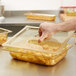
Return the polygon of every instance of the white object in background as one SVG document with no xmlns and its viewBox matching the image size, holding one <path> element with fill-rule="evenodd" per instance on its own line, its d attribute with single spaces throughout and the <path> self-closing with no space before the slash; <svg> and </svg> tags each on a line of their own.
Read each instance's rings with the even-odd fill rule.
<svg viewBox="0 0 76 76">
<path fill-rule="evenodd" d="M 2 23 L 2 22 L 5 18 L 6 17 L 2 16 L 0 18 L 0 23 Z"/>
</svg>

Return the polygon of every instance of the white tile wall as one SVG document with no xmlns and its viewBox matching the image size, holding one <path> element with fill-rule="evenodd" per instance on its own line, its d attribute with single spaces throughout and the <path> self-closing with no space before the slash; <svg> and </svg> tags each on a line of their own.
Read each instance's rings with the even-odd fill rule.
<svg viewBox="0 0 76 76">
<path fill-rule="evenodd" d="M 76 0 L 2 0 L 2 1 L 5 6 L 5 10 L 13 10 L 11 11 L 16 10 L 46 10 L 55 9 L 59 9 L 59 8 L 61 5 L 66 6 L 72 6 L 72 5 L 76 6 Z"/>
<path fill-rule="evenodd" d="M 60 7 L 60 0 L 2 0 L 2 1 L 5 6 L 5 10 L 44 10 L 57 9 Z"/>
<path fill-rule="evenodd" d="M 76 6 L 76 0 L 64 0 L 61 2 L 62 6 Z"/>
</svg>

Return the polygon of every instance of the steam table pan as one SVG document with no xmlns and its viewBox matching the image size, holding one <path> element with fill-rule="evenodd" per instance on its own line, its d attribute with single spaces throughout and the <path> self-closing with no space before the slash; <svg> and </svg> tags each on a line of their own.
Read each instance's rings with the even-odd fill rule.
<svg viewBox="0 0 76 76">
<path fill-rule="evenodd" d="M 29 19 L 42 20 L 51 21 L 55 21 L 56 17 L 55 15 L 45 14 L 33 13 L 26 13 L 25 16 Z"/>
<path fill-rule="evenodd" d="M 38 43 L 38 37 L 39 39 L 38 34 L 38 27 L 31 26 L 27 26 L 25 27 L 19 32 L 15 35 L 9 40 L 5 43 L 3 45 L 9 52 L 10 50 L 10 55 L 14 58 L 19 60 L 31 62 L 44 65 L 54 65 L 60 61 L 60 60 L 64 58 L 68 50 L 71 46 L 70 44 L 67 44 L 67 42 L 72 35 L 73 33 L 73 31 L 69 32 L 60 32 L 54 35 L 48 40 L 46 40 L 40 43 Z M 59 41 L 60 39 L 61 37 L 61 41 Z"/>
<path fill-rule="evenodd" d="M 6 29 L 0 28 L 0 45 L 1 45 L 5 42 L 6 42 L 8 34 L 9 33 L 13 31 L 11 31 Z"/>
</svg>

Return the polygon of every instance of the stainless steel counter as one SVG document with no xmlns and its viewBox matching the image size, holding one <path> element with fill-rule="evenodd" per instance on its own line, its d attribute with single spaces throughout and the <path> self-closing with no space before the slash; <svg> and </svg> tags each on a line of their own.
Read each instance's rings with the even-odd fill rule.
<svg viewBox="0 0 76 76">
<path fill-rule="evenodd" d="M 59 10 L 46 10 L 48 11 L 44 10 L 46 11 L 5 11 L 4 17 L 6 18 L 0 23 L 1 24 L 39 24 L 43 22 L 46 22 L 44 21 L 38 20 L 33 20 L 27 19 L 24 15 L 24 14 L 29 12 L 38 13 L 48 14 L 52 14 L 56 15 L 56 20 L 54 21 L 53 22 L 57 22 L 56 23 L 60 22 L 60 20 L 58 16 L 59 14 Z M 47 22 L 52 22 L 52 21 L 46 21 Z"/>
<path fill-rule="evenodd" d="M 19 61 L 17 60 L 13 60 L 11 56 L 10 57 L 9 52 L 4 50 L 0 49 L 0 76 L 76 76 L 76 45 L 75 47 L 73 38 L 68 42 L 71 44 L 73 44 L 73 46 L 68 52 L 65 58 L 57 64 L 53 66 L 44 66 L 31 63 Z"/>
</svg>

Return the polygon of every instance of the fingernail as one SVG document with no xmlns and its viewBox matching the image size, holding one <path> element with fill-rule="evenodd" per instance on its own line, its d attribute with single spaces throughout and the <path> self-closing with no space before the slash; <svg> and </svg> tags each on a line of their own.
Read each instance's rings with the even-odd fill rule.
<svg viewBox="0 0 76 76">
<path fill-rule="evenodd" d="M 42 42 L 40 41 L 42 40 L 38 40 L 38 43 Z"/>
</svg>

